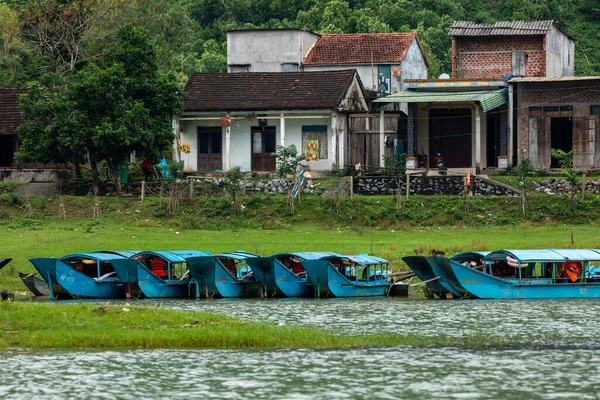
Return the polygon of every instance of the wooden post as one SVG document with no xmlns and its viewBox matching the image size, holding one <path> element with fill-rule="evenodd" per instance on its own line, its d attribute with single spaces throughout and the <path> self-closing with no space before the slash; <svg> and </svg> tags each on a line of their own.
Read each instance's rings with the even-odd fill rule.
<svg viewBox="0 0 600 400">
<path fill-rule="evenodd" d="M 582 200 L 584 200 L 585 196 L 586 186 L 586 174 L 587 173 L 583 172 L 582 180 L 582 184 L 581 191 Z"/>
<path fill-rule="evenodd" d="M 192 200 L 193 196 L 193 190 L 194 182 L 194 178 L 192 177 L 190 177 L 190 187 L 189 192 L 190 200 Z"/>
<path fill-rule="evenodd" d="M 406 175 L 406 197 L 408 200 L 409 196 L 410 179 L 410 176 L 407 172 Z"/>
<path fill-rule="evenodd" d="M 142 204 L 144 202 L 145 194 L 145 182 L 143 179 L 141 186 L 141 200 Z"/>
<path fill-rule="evenodd" d="M 350 198 L 353 199 L 353 183 L 354 177 L 352 174 L 350 177 Z"/>
</svg>

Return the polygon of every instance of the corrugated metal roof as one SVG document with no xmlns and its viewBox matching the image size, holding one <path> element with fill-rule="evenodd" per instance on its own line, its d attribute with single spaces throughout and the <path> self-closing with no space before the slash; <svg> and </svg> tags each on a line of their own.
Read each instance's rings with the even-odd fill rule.
<svg viewBox="0 0 600 400">
<path fill-rule="evenodd" d="M 480 24 L 469 21 L 455 21 L 449 31 L 449 36 L 503 36 L 526 35 L 544 35 L 555 26 L 572 39 L 574 38 L 562 29 L 552 20 L 543 20 L 541 21 L 500 21 L 493 24 Z"/>
<path fill-rule="evenodd" d="M 525 83 L 548 82 L 560 82 L 581 81 L 596 80 L 600 80 L 600 76 L 564 76 L 560 77 L 517 77 L 513 78 L 508 81 L 510 83 Z"/>
<path fill-rule="evenodd" d="M 487 112 L 502 105 L 506 104 L 507 100 L 507 88 L 491 91 L 477 91 L 445 92 L 432 92 L 404 91 L 373 101 L 377 103 L 439 103 L 462 102 L 479 102 L 484 112 Z"/>
</svg>

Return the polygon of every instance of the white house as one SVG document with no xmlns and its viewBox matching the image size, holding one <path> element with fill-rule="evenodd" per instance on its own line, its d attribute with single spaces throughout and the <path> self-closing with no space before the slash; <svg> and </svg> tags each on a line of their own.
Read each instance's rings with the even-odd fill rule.
<svg viewBox="0 0 600 400">
<path fill-rule="evenodd" d="M 228 170 L 237 165 L 243 171 L 274 171 L 276 166 L 271 153 L 275 152 L 277 145 L 288 146 L 294 144 L 300 152 L 310 156 L 309 166 L 310 170 L 331 170 L 334 165 L 343 166 L 346 154 L 348 118 L 349 113 L 364 112 L 368 109 L 360 79 L 354 70 L 304 73 L 300 72 L 281 73 L 247 73 L 209 74 L 193 73 L 186 86 L 187 96 L 184 105 L 184 113 L 174 121 L 179 142 L 190 143 L 190 153 L 176 152 L 176 158 L 184 161 L 184 171 L 203 173 L 219 170 Z"/>
</svg>

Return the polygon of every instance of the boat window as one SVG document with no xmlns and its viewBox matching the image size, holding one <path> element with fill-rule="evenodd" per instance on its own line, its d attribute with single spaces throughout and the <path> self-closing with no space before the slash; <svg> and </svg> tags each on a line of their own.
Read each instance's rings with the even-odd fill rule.
<svg viewBox="0 0 600 400">
<path fill-rule="evenodd" d="M 171 272 L 171 278 L 178 278 L 178 279 L 184 276 L 184 275 L 187 271 L 187 263 L 183 262 L 179 263 L 172 263 L 171 265 L 171 269 L 170 274 Z"/>
<path fill-rule="evenodd" d="M 97 277 L 98 275 L 97 264 L 96 260 L 79 257 L 75 257 L 61 261 L 65 262 L 64 263 L 89 277 Z"/>
<path fill-rule="evenodd" d="M 235 259 L 224 257 L 222 257 L 218 259 L 221 263 L 234 277 L 238 277 L 238 270 Z"/>
</svg>

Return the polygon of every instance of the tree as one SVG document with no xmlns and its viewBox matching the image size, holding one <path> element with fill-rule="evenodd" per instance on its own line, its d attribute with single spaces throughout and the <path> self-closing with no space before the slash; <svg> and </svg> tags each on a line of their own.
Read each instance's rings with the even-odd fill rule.
<svg viewBox="0 0 600 400">
<path fill-rule="evenodd" d="M 18 154 L 19 159 L 77 162 L 84 155 L 90 163 L 95 191 L 98 186 L 97 164 L 104 159 L 113 170 L 116 189 L 120 193 L 119 167 L 133 151 L 139 156 L 156 162 L 163 152 L 171 147 L 174 140 L 172 129 L 172 117 L 180 112 L 183 94 L 172 75 L 159 74 L 155 53 L 147 32 L 128 24 L 119 32 L 114 42 L 106 48 L 106 57 L 99 58 L 71 76 L 68 82 L 46 89 L 40 84 L 32 85 L 32 90 L 24 96 L 21 103 L 27 123 L 20 128 L 22 146 Z M 37 140 L 38 135 L 44 138 L 43 142 Z M 76 154 L 78 158 L 74 159 L 72 154 Z"/>
<path fill-rule="evenodd" d="M 566 181 L 569 183 L 571 191 L 571 210 L 574 212 L 576 208 L 576 199 L 575 199 L 577 191 L 577 176 L 579 175 L 580 171 L 573 168 L 573 161 L 575 153 L 574 149 L 568 152 L 566 152 L 560 149 L 551 149 L 551 154 L 553 158 L 557 159 L 562 170 Z"/>
</svg>

